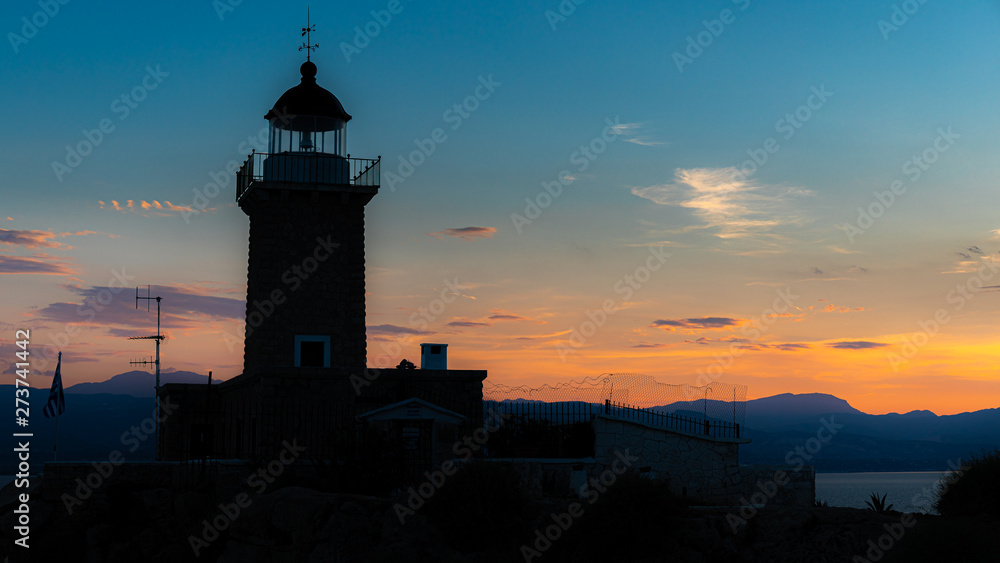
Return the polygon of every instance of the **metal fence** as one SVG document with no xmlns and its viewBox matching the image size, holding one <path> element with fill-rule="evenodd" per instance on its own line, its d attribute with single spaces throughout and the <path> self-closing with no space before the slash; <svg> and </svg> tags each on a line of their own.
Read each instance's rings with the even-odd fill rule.
<svg viewBox="0 0 1000 563">
<path fill-rule="evenodd" d="M 254 152 L 250 154 L 236 175 L 236 197 L 238 201 L 254 182 L 320 183 L 375 187 L 380 186 L 380 158 L 374 159 L 347 158 L 321 153 L 281 153 L 275 154 Z"/>
<path fill-rule="evenodd" d="M 606 400 L 604 414 L 642 423 L 657 427 L 718 438 L 740 438 L 740 424 L 721 420 L 704 418 L 700 419 L 639 408 Z"/>
<path fill-rule="evenodd" d="M 484 384 L 483 401 L 534 403 L 572 403 L 576 402 L 602 406 L 608 401 L 657 412 L 677 415 L 692 419 L 704 419 L 725 421 L 735 425 L 744 425 L 747 386 L 721 382 L 715 382 L 702 386 L 662 383 L 647 375 L 630 373 L 609 373 L 596 377 L 537 387 L 514 386 Z"/>
<path fill-rule="evenodd" d="M 673 385 L 660 383 L 651 377 L 639 374 L 605 374 L 599 377 L 534 388 L 499 385 L 484 385 L 484 421 L 502 416 L 505 422 L 491 437 L 485 454 L 495 457 L 583 457 L 592 455 L 593 439 L 592 418 L 599 413 L 662 428 L 717 438 L 739 438 L 745 415 L 746 386 L 714 382 L 705 386 Z"/>
</svg>

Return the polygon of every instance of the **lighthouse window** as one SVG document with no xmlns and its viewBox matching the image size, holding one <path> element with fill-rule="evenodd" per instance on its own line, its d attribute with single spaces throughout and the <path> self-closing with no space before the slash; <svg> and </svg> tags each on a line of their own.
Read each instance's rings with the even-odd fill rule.
<svg viewBox="0 0 1000 563">
<path fill-rule="evenodd" d="M 295 367 L 330 367 L 330 338 L 327 336 L 295 336 Z"/>
</svg>

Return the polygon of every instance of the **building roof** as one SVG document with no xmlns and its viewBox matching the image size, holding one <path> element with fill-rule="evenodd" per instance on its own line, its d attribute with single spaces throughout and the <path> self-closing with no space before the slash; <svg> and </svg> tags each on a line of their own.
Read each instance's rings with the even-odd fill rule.
<svg viewBox="0 0 1000 563">
<path fill-rule="evenodd" d="M 302 116 L 313 116 L 347 123 L 352 117 L 345 110 L 342 104 L 332 93 L 318 85 L 315 78 L 317 71 L 316 64 L 307 61 L 300 66 L 301 79 L 300 83 L 286 91 L 275 103 L 273 107 L 264 117 L 269 120 L 278 119 L 278 126 L 283 129 L 301 130 L 299 120 L 295 118 Z M 332 130 L 333 126 L 328 128 L 324 127 L 310 130 Z M 281 119 L 285 117 L 290 119 Z"/>
<path fill-rule="evenodd" d="M 403 420 L 407 419 L 420 420 L 432 419 L 456 423 L 460 422 L 467 417 L 419 398 L 414 397 L 361 414 L 358 418 L 373 420 Z"/>
</svg>

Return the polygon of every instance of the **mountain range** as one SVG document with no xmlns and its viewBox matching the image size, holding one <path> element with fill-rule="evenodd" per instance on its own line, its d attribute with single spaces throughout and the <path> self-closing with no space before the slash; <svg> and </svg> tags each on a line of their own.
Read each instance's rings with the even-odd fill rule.
<svg viewBox="0 0 1000 563">
<path fill-rule="evenodd" d="M 826 394 L 785 394 L 746 401 L 742 435 L 752 441 L 740 447 L 740 463 L 795 464 L 800 457 L 819 471 L 922 471 L 943 470 L 982 451 L 1000 447 L 1000 408 L 950 415 L 939 416 L 929 411 L 914 411 L 903 414 L 870 415 L 854 408 L 845 400 Z M 65 388 L 67 410 L 60 417 L 59 440 L 59 459 L 105 460 L 113 449 L 122 450 L 126 460 L 147 460 L 153 457 L 153 440 L 129 440 L 122 437 L 153 415 L 154 376 L 148 372 L 130 371 L 98 383 L 82 383 Z M 51 460 L 55 433 L 54 421 L 42 417 L 42 409 L 48 398 L 49 389 L 32 389 L 30 394 L 31 414 L 29 429 L 11 424 L 11 433 L 0 439 L 0 446 L 14 448 L 12 432 L 33 431 L 33 451 L 39 452 L 33 463 Z M 697 400 L 666 405 L 655 409 L 701 418 L 703 412 L 722 413 L 732 408 L 730 402 Z M 161 374 L 161 383 L 208 383 L 208 376 L 190 372 L 176 371 Z M 0 474 L 13 474 L 14 457 L 6 456 L 0 460 Z M 0 385 L 7 397 L 14 397 L 14 385 Z"/>
</svg>

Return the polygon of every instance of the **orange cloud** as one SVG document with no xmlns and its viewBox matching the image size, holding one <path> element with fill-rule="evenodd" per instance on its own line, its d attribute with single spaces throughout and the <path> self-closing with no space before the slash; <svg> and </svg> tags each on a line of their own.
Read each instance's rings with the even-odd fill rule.
<svg viewBox="0 0 1000 563">
<path fill-rule="evenodd" d="M 837 306 L 833 304 L 829 304 L 822 310 L 825 312 L 831 312 L 844 313 L 856 311 L 863 311 L 866 310 L 862 307 L 858 307 L 852 308 L 844 306 Z"/>
<path fill-rule="evenodd" d="M 100 200 L 98 202 L 100 209 L 108 209 L 120 212 L 134 212 L 144 216 L 169 216 L 173 213 L 195 213 L 203 211 L 214 211 L 216 208 L 209 208 L 202 210 L 195 210 L 190 206 L 182 206 L 173 204 L 166 199 L 162 203 L 156 200 L 151 201 L 141 200 L 137 202 L 134 200 L 129 200 L 123 205 L 115 200 L 110 200 L 110 204 Z"/>
</svg>

